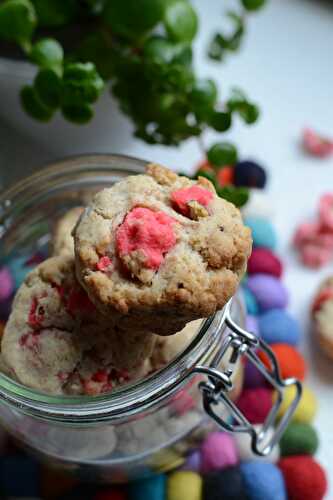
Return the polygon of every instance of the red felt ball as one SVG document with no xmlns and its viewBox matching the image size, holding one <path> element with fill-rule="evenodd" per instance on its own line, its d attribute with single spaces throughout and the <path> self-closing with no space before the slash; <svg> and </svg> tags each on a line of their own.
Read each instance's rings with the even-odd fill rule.
<svg viewBox="0 0 333 500">
<path fill-rule="evenodd" d="M 270 345 L 271 350 L 272 350 L 276 357 L 279 365 L 280 371 L 282 378 L 294 377 L 300 380 L 304 380 L 306 371 L 306 365 L 303 356 L 292 346 L 288 344 L 284 343 L 275 343 Z M 262 351 L 258 352 L 258 356 L 267 367 L 271 369 L 271 364 L 267 355 Z"/>
<path fill-rule="evenodd" d="M 272 390 L 266 388 L 258 387 L 260 388 L 246 389 L 244 390 L 241 395 L 237 402 L 237 406 L 243 413 L 250 423 L 255 424 L 260 424 L 264 422 L 272 407 Z"/>
<path fill-rule="evenodd" d="M 247 270 L 249 274 L 258 274 L 256 273 L 265 274 L 269 274 L 277 277 L 281 277 L 283 269 L 282 264 L 278 257 L 270 250 L 268 248 L 258 247 L 259 248 L 254 248 L 248 262 L 248 266 Z"/>
<path fill-rule="evenodd" d="M 124 490 L 116 488 L 110 488 L 112 489 L 102 490 L 96 493 L 93 500 L 126 500 L 127 496 Z"/>
<path fill-rule="evenodd" d="M 324 498 L 327 488 L 327 481 L 325 473 L 322 467 L 309 456 L 303 455 L 284 457 L 279 461 L 278 465 L 283 474 L 288 495 L 288 500 L 321 500 Z"/>
</svg>

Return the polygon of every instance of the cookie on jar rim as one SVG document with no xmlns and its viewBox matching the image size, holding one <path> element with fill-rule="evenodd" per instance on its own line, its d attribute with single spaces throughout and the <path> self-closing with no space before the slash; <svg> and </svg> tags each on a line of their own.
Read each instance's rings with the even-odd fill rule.
<svg viewBox="0 0 333 500">
<path fill-rule="evenodd" d="M 48 259 L 39 265 L 28 275 L 16 294 L 13 304 L 12 312 L 6 325 L 1 346 L 3 359 L 17 380 L 25 385 L 50 394 L 97 394 L 110 391 L 117 386 L 135 379 L 151 370 L 145 361 L 150 356 L 155 340 L 152 334 L 141 334 L 138 342 L 136 333 L 127 332 L 123 334 L 110 318 L 106 318 L 98 312 L 76 279 L 75 272 L 74 258 L 69 256 L 59 256 Z"/>
<path fill-rule="evenodd" d="M 244 226 L 238 208 L 217 195 L 212 184 L 205 177 L 194 181 L 155 164 L 148 164 L 145 174 L 129 176 L 112 186 L 97 193 L 74 229 L 74 241 L 77 277 L 98 309 L 103 313 L 116 315 L 118 323 L 125 327 L 153 331 L 160 335 L 171 335 L 182 329 L 187 322 L 210 315 L 222 308 L 235 292 L 245 271 L 252 244 L 250 230 Z"/>
</svg>

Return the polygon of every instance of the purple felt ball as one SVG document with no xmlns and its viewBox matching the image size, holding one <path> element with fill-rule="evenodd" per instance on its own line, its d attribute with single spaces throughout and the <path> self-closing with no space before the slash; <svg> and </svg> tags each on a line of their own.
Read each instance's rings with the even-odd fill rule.
<svg viewBox="0 0 333 500">
<path fill-rule="evenodd" d="M 245 365 L 244 378 L 244 388 L 254 388 L 263 387 L 267 384 L 265 378 L 252 362 L 247 361 Z"/>
<path fill-rule="evenodd" d="M 288 303 L 288 294 L 286 289 L 280 280 L 273 276 L 262 274 L 256 274 L 249 277 L 246 285 L 255 297 L 261 311 L 264 311 L 272 309 L 282 309 L 286 307 Z"/>
<path fill-rule="evenodd" d="M 201 449 L 202 466 L 201 467 L 202 472 L 205 473 L 214 470 L 220 470 L 235 465 L 239 462 L 238 452 L 233 437 L 227 433 L 219 432 L 211 432 L 202 444 Z"/>
<path fill-rule="evenodd" d="M 199 450 L 194 450 L 186 457 L 186 461 L 185 462 L 181 468 L 183 470 L 189 471 L 200 472 L 201 468 L 202 461 L 201 454 Z"/>
<path fill-rule="evenodd" d="M 259 337 L 260 335 L 258 321 L 256 317 L 252 315 L 247 315 L 246 317 L 245 326 L 247 331 L 254 334 L 255 336 Z"/>
<path fill-rule="evenodd" d="M 0 269 L 0 301 L 4 301 L 8 299 L 11 295 L 14 289 L 14 283 L 10 272 L 8 268 L 7 267 L 3 267 L 1 268 Z"/>
</svg>

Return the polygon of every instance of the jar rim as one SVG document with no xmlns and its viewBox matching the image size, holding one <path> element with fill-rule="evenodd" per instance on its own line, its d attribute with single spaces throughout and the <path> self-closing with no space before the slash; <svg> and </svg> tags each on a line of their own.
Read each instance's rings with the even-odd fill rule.
<svg viewBox="0 0 333 500">
<path fill-rule="evenodd" d="M 227 306 L 213 316 L 203 321 L 197 334 L 184 351 L 165 367 L 148 377 L 133 384 L 121 387 L 113 392 L 97 396 L 55 396 L 46 394 L 22 385 L 3 374 L 0 374 L 0 400 L 7 404 L 18 408 L 25 413 L 46 420 L 53 420 L 64 423 L 77 422 L 84 424 L 129 417 L 149 408 L 173 394 L 185 381 L 193 373 L 193 369 L 198 363 L 202 363 L 215 347 L 217 342 L 224 330 L 225 326 L 224 322 Z M 10 217 L 17 204 L 22 202 L 22 196 L 28 196 L 45 181 L 50 185 L 54 186 L 63 176 L 68 177 L 97 168 L 110 174 L 115 173 L 141 173 L 148 162 L 144 160 L 124 155 L 92 154 L 86 154 L 67 158 L 51 164 L 15 184 L 0 195 L 0 229 L 3 221 Z M 126 164 L 125 168 L 116 168 L 117 163 Z M 0 235 L 0 240 L 5 232 L 5 228 Z"/>
</svg>

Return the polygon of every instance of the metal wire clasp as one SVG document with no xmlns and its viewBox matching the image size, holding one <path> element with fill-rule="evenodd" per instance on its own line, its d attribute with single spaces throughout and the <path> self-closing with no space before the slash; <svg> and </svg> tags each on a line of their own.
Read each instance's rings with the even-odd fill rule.
<svg viewBox="0 0 333 500">
<path fill-rule="evenodd" d="M 289 422 L 300 400 L 302 393 L 302 385 L 298 380 L 291 378 L 284 380 L 281 377 L 278 364 L 275 356 L 267 344 L 251 333 L 238 326 L 232 319 L 230 310 L 232 302 L 228 303 L 225 319 L 225 323 L 229 331 L 220 351 L 215 357 L 210 367 L 204 366 L 196 366 L 193 370 L 194 372 L 207 375 L 208 381 L 199 383 L 199 386 L 203 394 L 203 406 L 208 415 L 212 418 L 227 432 L 239 432 L 248 433 L 251 438 L 251 446 L 254 453 L 261 456 L 267 456 L 278 442 Z M 276 390 L 276 398 L 272 408 L 259 432 L 247 419 L 228 395 L 233 386 L 231 378 L 238 360 L 243 356 L 250 360 Z M 273 435 L 269 435 L 268 431 L 277 421 L 286 388 L 291 386 L 295 386 L 295 394 L 291 403 L 275 428 Z M 221 403 L 227 408 L 233 418 L 231 422 L 219 415 L 216 410 Z M 267 369 L 256 353 L 256 349 L 264 351 L 270 360 L 271 370 Z M 216 368 L 228 353 L 227 366 L 223 371 Z"/>
</svg>

